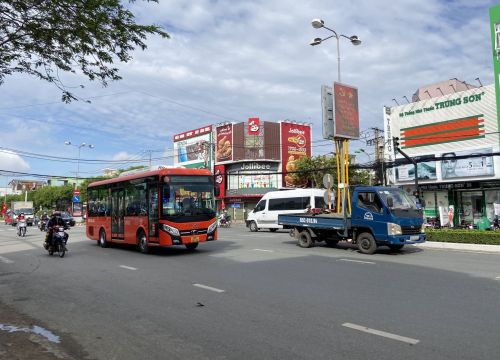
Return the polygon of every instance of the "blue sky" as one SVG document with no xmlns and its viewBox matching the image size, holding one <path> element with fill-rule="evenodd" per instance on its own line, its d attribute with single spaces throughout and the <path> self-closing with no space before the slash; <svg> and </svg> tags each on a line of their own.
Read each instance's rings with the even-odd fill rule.
<svg viewBox="0 0 500 360">
<path fill-rule="evenodd" d="M 329 36 L 327 30 L 311 28 L 312 18 L 322 18 L 327 26 L 342 34 L 359 36 L 363 44 L 355 47 L 342 38 L 340 44 L 342 82 L 358 88 L 361 128 L 383 127 L 382 110 L 383 105 L 394 105 L 393 98 L 403 103 L 421 86 L 453 78 L 476 84 L 477 76 L 485 85 L 493 82 L 488 8 L 497 4 L 493 1 L 437 1 L 433 0 L 373 1 L 238 1 L 202 1 L 160 0 L 159 4 L 138 1 L 130 5 L 139 22 L 161 24 L 172 39 L 149 38 L 147 51 L 135 51 L 133 60 L 126 64 L 117 64 L 124 79 L 104 88 L 77 75 L 63 75 L 64 83 L 80 97 L 92 99 L 90 104 L 83 102 L 61 103 L 58 89 L 47 83 L 21 75 L 10 76 L 0 88 L 0 146 L 4 149 L 14 149 L 14 153 L 0 151 L 0 170 L 67 176 L 75 176 L 77 160 L 53 161 L 21 155 L 16 151 L 73 159 L 78 157 L 78 148 L 64 145 L 66 139 L 75 144 L 88 143 L 95 148 L 81 148 L 80 177 L 97 176 L 107 167 L 116 168 L 148 163 L 150 150 L 154 164 L 172 164 L 172 134 L 224 121 L 246 121 L 250 116 L 272 121 L 289 119 L 313 124 L 313 155 L 332 152 L 332 145 L 321 140 L 321 84 L 330 85 L 337 80 L 337 56 L 335 38 L 314 47 L 309 45 L 312 38 Z M 350 149 L 365 147 L 364 141 L 353 141 Z M 0 188 L 11 178 L 3 175 L 0 179 Z M 91 163 L 87 160 L 102 160 L 110 163 Z M 141 160 L 128 164 L 126 160 Z"/>
</svg>

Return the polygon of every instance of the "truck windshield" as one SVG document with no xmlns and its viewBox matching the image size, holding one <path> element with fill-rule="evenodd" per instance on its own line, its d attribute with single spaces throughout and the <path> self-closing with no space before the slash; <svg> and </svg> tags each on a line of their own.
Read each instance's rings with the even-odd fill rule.
<svg viewBox="0 0 500 360">
<path fill-rule="evenodd" d="M 214 190 L 213 179 L 207 176 L 170 176 L 162 186 L 162 197 L 161 218 L 176 222 L 200 221 L 209 220 L 215 216 L 213 190 Z"/>
<path fill-rule="evenodd" d="M 387 197 L 391 197 L 393 201 L 393 205 L 390 209 L 408 209 L 417 210 L 417 207 L 415 201 L 403 191 L 400 189 L 393 188 L 395 189 L 385 189 L 378 192 L 380 197 L 381 197 L 387 206 Z"/>
</svg>

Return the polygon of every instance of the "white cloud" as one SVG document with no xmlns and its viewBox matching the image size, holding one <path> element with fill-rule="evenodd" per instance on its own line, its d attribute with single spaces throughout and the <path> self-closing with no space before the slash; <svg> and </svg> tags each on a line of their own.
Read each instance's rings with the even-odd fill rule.
<svg viewBox="0 0 500 360">
<path fill-rule="evenodd" d="M 27 172 L 30 168 L 29 164 L 25 161 L 18 155 L 14 153 L 7 151 L 0 151 L 0 170 L 7 170 L 13 172 Z"/>
</svg>

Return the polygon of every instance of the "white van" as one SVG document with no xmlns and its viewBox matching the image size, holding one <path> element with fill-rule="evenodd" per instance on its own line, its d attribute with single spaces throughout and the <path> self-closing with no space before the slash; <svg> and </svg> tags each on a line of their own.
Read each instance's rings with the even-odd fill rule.
<svg viewBox="0 0 500 360">
<path fill-rule="evenodd" d="M 268 229 L 273 232 L 283 227 L 278 224 L 278 215 L 283 214 L 306 213 L 308 204 L 313 208 L 322 208 L 325 204 L 324 197 L 325 189 L 296 189 L 292 190 L 273 191 L 266 193 L 253 210 L 248 215 L 246 221 L 246 225 L 253 233 L 261 229 Z"/>
</svg>

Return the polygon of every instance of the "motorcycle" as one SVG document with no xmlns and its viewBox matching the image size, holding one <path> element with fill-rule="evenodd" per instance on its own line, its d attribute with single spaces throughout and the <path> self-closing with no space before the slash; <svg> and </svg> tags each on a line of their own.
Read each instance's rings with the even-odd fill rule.
<svg viewBox="0 0 500 360">
<path fill-rule="evenodd" d="M 46 231 L 47 220 L 43 220 L 42 218 L 38 224 L 38 226 L 41 232 L 42 231 Z"/>
<path fill-rule="evenodd" d="M 62 226 L 58 226 L 53 232 L 52 238 L 46 249 L 51 256 L 56 252 L 58 253 L 60 258 L 63 258 L 68 250 L 66 246 L 69 235 L 65 231 L 66 227 Z"/>
<path fill-rule="evenodd" d="M 491 225 L 491 229 L 494 230 L 500 230 L 500 221 L 498 216 L 496 216 L 493 221 Z"/>
<path fill-rule="evenodd" d="M 220 227 L 224 227 L 229 228 L 231 224 L 231 220 L 230 216 L 226 215 L 227 216 L 222 216 L 219 220 L 219 225 Z"/>
<path fill-rule="evenodd" d="M 17 227 L 17 234 L 18 236 L 25 237 L 26 235 L 26 229 L 27 227 L 26 220 L 22 219 L 24 220 L 19 220 Z"/>
</svg>

